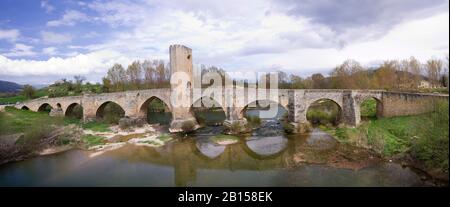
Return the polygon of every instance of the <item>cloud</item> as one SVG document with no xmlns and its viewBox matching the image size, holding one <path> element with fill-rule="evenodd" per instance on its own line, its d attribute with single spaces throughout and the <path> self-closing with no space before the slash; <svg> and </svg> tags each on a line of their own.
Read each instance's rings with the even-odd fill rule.
<svg viewBox="0 0 450 207">
<path fill-rule="evenodd" d="M 14 42 L 15 41 L 19 38 L 20 34 L 19 30 L 15 29 L 5 30 L 0 29 L 0 40 L 5 40 Z"/>
<path fill-rule="evenodd" d="M 53 47 L 45 47 L 47 48 L 43 48 L 42 51 L 43 54 L 52 55 L 54 55 L 56 52 L 57 48 Z"/>
<path fill-rule="evenodd" d="M 382 36 L 396 25 L 406 21 L 429 17 L 444 12 L 448 12 L 448 0 L 432 0 L 428 1 L 418 0 L 379 0 L 375 1 L 369 0 L 361 0 L 357 1 L 349 0 L 336 1 L 330 0 L 317 0 L 313 1 L 307 0 L 284 0 L 279 7 L 285 9 L 287 14 L 295 16 L 301 16 L 310 19 L 312 23 L 324 25 L 337 32 L 337 36 L 343 41 L 348 42 L 361 39 L 371 39 L 378 38 Z"/>
<path fill-rule="evenodd" d="M 40 7 L 45 9 L 47 13 L 50 13 L 56 8 L 50 4 L 48 0 L 42 0 L 40 5 L 42 6 Z"/>
<path fill-rule="evenodd" d="M 47 26 L 53 27 L 65 25 L 66 26 L 73 26 L 78 22 L 82 21 L 86 21 L 88 20 L 88 16 L 85 14 L 81 12 L 74 10 L 67 10 L 61 19 L 49 21 L 47 22 Z"/>
<path fill-rule="evenodd" d="M 14 47 L 10 52 L 2 54 L 8 57 L 16 57 L 33 56 L 37 54 L 33 51 L 32 52 L 33 47 L 28 45 L 17 43 Z"/>
<path fill-rule="evenodd" d="M 73 38 L 72 36 L 68 34 L 63 34 L 51 32 L 43 31 L 41 32 L 42 40 L 43 42 L 47 44 L 60 44 L 64 43 L 71 42 L 72 38 Z"/>
<path fill-rule="evenodd" d="M 84 75 L 92 73 L 106 73 L 107 68 L 111 67 L 116 62 L 121 63 L 125 65 L 130 63 L 132 61 L 126 58 L 125 58 L 123 54 L 113 51 L 104 50 L 86 54 L 80 54 L 76 56 L 67 58 L 53 57 L 45 61 L 29 60 L 22 59 L 18 60 L 13 60 L 1 55 L 0 56 L 0 75 L 16 76 L 37 75 L 63 75 L 67 76 L 78 75 Z"/>
<path fill-rule="evenodd" d="M 52 74 L 57 76 L 78 74 L 76 67 L 83 67 L 82 72 L 88 74 L 99 72 L 104 74 L 109 67 L 116 61 L 125 65 L 136 59 L 169 59 L 168 48 L 170 44 L 183 44 L 193 49 L 195 63 L 219 66 L 229 71 L 256 71 L 278 69 L 302 75 L 309 75 L 315 72 L 326 72 L 346 59 L 353 58 L 365 65 L 383 59 L 398 59 L 414 55 L 423 61 L 433 56 L 438 56 L 448 52 L 448 7 L 448 1 L 432 0 L 431 2 L 411 0 L 385 1 L 332 1 L 320 0 L 316 1 L 230 0 L 230 2 L 191 0 L 187 1 L 119 0 L 115 1 L 95 0 L 81 5 L 84 13 L 77 13 L 73 8 L 66 11 L 62 18 L 47 22 L 47 26 L 73 25 L 75 31 L 81 26 L 76 23 L 83 21 L 83 16 L 89 14 L 90 21 L 95 21 L 97 28 L 76 36 L 67 33 L 41 32 L 43 42 L 31 44 L 41 49 L 43 54 L 58 56 L 45 61 L 4 59 L 7 65 L 0 62 L 1 70 L 21 74 Z M 87 58 L 92 64 L 82 65 L 78 62 Z M 54 68 L 59 67 L 65 70 L 45 69 L 44 65 Z M 52 44 L 70 43 L 65 47 L 59 47 Z M 18 69 L 32 67 L 39 69 L 35 71 Z M 75 11 L 71 16 L 69 11 Z"/>
</svg>

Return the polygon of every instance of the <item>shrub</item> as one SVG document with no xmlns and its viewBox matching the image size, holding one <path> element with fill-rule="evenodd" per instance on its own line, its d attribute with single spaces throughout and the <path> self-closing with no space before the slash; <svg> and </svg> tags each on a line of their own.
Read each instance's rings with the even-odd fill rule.
<svg viewBox="0 0 450 207">
<path fill-rule="evenodd" d="M 131 119 L 129 118 L 121 118 L 119 121 L 119 128 L 123 130 L 126 129 L 130 128 L 133 124 Z"/>
<path fill-rule="evenodd" d="M 290 134 L 294 133 L 295 129 L 295 127 L 291 124 L 286 122 L 282 124 L 283 130 L 288 134 Z"/>
<path fill-rule="evenodd" d="M 411 148 L 412 155 L 417 158 L 424 161 L 430 167 L 437 167 L 442 169 L 448 172 L 449 146 L 449 105 L 448 101 L 440 101 L 434 104 L 435 112 L 428 114 L 424 116 L 424 120 L 418 121 L 415 123 L 414 128 L 418 130 L 417 139 L 413 141 Z"/>
<path fill-rule="evenodd" d="M 195 121 L 187 120 L 189 121 L 185 121 L 182 123 L 181 130 L 182 128 L 183 132 L 188 133 L 190 133 L 194 131 L 195 129 L 195 125 L 197 125 L 193 122 Z"/>
<path fill-rule="evenodd" d="M 206 124 L 206 118 L 204 114 L 200 114 L 196 116 L 196 119 L 199 124 L 203 126 Z"/>
<path fill-rule="evenodd" d="M 258 116 L 246 116 L 247 121 L 251 128 L 252 127 L 256 127 L 260 125 L 261 123 L 261 118 Z"/>
</svg>

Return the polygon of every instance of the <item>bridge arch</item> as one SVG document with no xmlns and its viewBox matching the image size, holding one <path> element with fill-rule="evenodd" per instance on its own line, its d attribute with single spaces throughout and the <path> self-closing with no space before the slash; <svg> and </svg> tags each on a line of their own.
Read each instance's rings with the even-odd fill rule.
<svg viewBox="0 0 450 207">
<path fill-rule="evenodd" d="M 164 100 L 157 96 L 151 96 L 151 97 L 145 100 L 139 107 L 139 116 L 143 118 L 145 118 L 148 123 L 154 123 L 152 122 L 159 123 L 168 124 L 173 119 L 173 115 L 170 107 Z M 150 113 L 161 113 L 162 119 L 157 118 L 156 116 L 152 116 L 152 114 L 148 114 Z M 154 103 L 156 104 L 153 107 L 149 104 Z M 159 114 L 155 114 L 153 115 L 158 115 Z M 167 120 L 164 119 L 169 119 Z"/>
<path fill-rule="evenodd" d="M 305 116 L 306 120 L 313 124 L 313 125 L 318 124 L 330 124 L 337 125 L 343 121 L 343 107 L 335 100 L 331 98 L 319 98 L 311 101 L 307 104 Z"/>
<path fill-rule="evenodd" d="M 83 117 L 84 110 L 82 106 L 78 103 L 73 103 L 69 104 L 65 111 L 65 116 L 67 117 L 71 117 L 79 119 L 82 119 Z"/>
<path fill-rule="evenodd" d="M 373 96 L 365 96 L 357 100 L 357 106 L 358 110 L 355 110 L 360 113 L 355 115 L 362 117 L 360 118 L 362 119 L 375 118 L 378 118 L 382 116 L 383 112 L 383 104 L 381 100 L 377 97 Z"/>
<path fill-rule="evenodd" d="M 30 110 L 29 107 L 28 107 L 24 105 L 24 106 L 21 107 L 21 110 Z"/>
<path fill-rule="evenodd" d="M 96 118 L 102 120 L 112 123 L 118 123 L 118 119 L 125 116 L 125 111 L 123 107 L 119 104 L 113 101 L 105 101 L 97 108 L 96 113 Z"/>
<path fill-rule="evenodd" d="M 225 110 L 221 103 L 217 102 L 213 97 L 209 96 L 202 96 L 193 102 L 190 108 L 190 111 L 194 116 L 199 124 L 207 124 L 205 125 L 211 124 L 215 125 L 216 124 L 222 123 L 226 119 L 226 115 Z"/>
<path fill-rule="evenodd" d="M 43 112 L 50 113 L 51 109 L 53 109 L 53 107 L 48 103 L 44 103 L 39 106 L 37 111 L 39 112 Z"/>
<path fill-rule="evenodd" d="M 277 106 L 277 110 L 275 115 L 273 118 L 279 119 L 283 117 L 284 114 L 289 112 L 287 108 L 280 103 L 276 101 L 268 99 L 258 99 L 251 102 L 249 103 L 242 108 L 240 109 L 239 116 L 244 118 L 249 109 L 254 108 L 257 110 L 263 110 L 267 109 L 275 104 Z M 260 117 L 260 116 L 259 112 L 258 115 L 259 117 L 264 119 L 264 117 Z M 282 110 L 279 109 L 281 108 Z"/>
</svg>

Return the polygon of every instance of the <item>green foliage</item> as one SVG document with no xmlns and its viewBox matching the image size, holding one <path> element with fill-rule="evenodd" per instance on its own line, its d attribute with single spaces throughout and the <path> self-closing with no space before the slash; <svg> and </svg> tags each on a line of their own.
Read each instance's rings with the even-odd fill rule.
<svg viewBox="0 0 450 207">
<path fill-rule="evenodd" d="M 88 134 L 87 135 L 83 135 L 81 138 L 82 142 L 83 142 L 89 147 L 100 145 L 104 144 L 105 142 L 104 138 L 99 136 Z"/>
<path fill-rule="evenodd" d="M 156 138 L 163 142 L 166 142 L 172 139 L 172 137 L 168 134 L 165 133 L 160 135 Z"/>
<path fill-rule="evenodd" d="M 108 124 L 104 122 L 94 121 L 90 121 L 92 122 L 89 122 L 82 124 L 83 129 L 95 131 L 100 132 L 110 132 L 111 130 L 109 128 L 109 124 Z"/>
<path fill-rule="evenodd" d="M 435 106 L 435 112 L 427 115 L 423 117 L 423 121 L 419 121 L 415 122 L 414 127 L 417 132 L 417 139 L 414 139 L 412 144 L 411 151 L 414 156 L 421 160 L 424 160 L 428 166 L 435 167 L 440 167 L 448 172 L 449 144 L 449 106 L 448 101 L 443 101 L 441 102 L 437 102 Z M 431 125 L 426 125 L 423 123 L 428 123 Z"/>
<path fill-rule="evenodd" d="M 118 124 L 120 119 L 120 118 L 124 117 L 125 113 L 123 109 L 117 104 L 112 102 L 108 102 L 100 112 L 100 116 L 103 122 L 110 124 Z"/>
<path fill-rule="evenodd" d="M 294 133 L 295 129 L 295 128 L 292 124 L 285 122 L 282 124 L 282 127 L 285 133 L 290 134 Z"/>
<path fill-rule="evenodd" d="M 206 125 L 206 118 L 204 114 L 194 114 L 197 116 L 195 116 L 197 121 L 199 124 L 199 125 L 204 126 Z"/>
<path fill-rule="evenodd" d="M 247 120 L 248 125 L 252 128 L 257 127 L 261 125 L 261 118 L 258 116 L 252 116 L 248 115 L 245 117 Z"/>
<path fill-rule="evenodd" d="M 17 109 L 13 107 L 6 107 L 5 112 L 1 112 L 0 123 L 0 135 L 17 133 L 24 132 L 29 128 L 31 128 L 35 125 L 41 127 L 45 126 L 48 127 L 52 125 L 63 125 L 62 118 L 54 117 L 49 117 L 47 114 L 43 113 Z"/>
<path fill-rule="evenodd" d="M 375 99 L 371 98 L 362 102 L 360 106 L 360 113 L 362 117 L 372 117 L 370 118 L 376 117 L 377 107 L 377 102 Z"/>
<path fill-rule="evenodd" d="M 410 152 L 412 156 L 426 163 L 429 168 L 439 168 L 448 172 L 449 140 L 449 120 L 448 101 L 436 102 L 435 108 L 435 112 L 420 115 L 386 118 L 377 119 L 362 123 L 358 128 L 347 128 L 327 129 L 326 131 L 334 135 L 338 140 L 342 142 L 370 147 L 386 156 L 391 156 L 396 154 Z"/>
<path fill-rule="evenodd" d="M 14 104 L 18 102 L 22 102 L 28 99 L 24 96 L 22 95 L 12 95 L 14 96 L 1 97 L 0 100 L 0 104 Z M 46 96 L 48 95 L 46 89 L 39 89 L 41 90 L 37 90 L 34 94 L 34 98 L 36 98 Z"/>
<path fill-rule="evenodd" d="M 330 100 L 322 100 L 315 103 L 314 103 L 308 108 L 306 116 L 309 121 L 314 125 L 328 125 L 330 124 L 337 125 L 339 121 L 340 111 L 339 106 L 332 101 Z"/>
<path fill-rule="evenodd" d="M 24 85 L 21 93 L 23 97 L 24 96 L 27 99 L 31 99 L 35 97 L 36 90 L 32 86 L 27 84 L 28 85 Z"/>
</svg>

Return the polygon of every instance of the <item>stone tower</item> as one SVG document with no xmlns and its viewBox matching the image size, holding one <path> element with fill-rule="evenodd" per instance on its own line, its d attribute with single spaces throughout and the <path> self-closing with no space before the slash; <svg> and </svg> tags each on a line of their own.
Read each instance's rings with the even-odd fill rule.
<svg viewBox="0 0 450 207">
<path fill-rule="evenodd" d="M 170 130 L 172 132 L 177 132 L 182 131 L 183 125 L 192 125 L 194 130 L 199 127 L 197 122 L 195 118 L 192 114 L 190 110 L 191 105 L 192 101 L 193 72 L 192 49 L 182 45 L 171 45 L 169 49 L 170 56 L 171 78 L 171 98 L 172 110 L 173 119 L 171 123 Z"/>
</svg>

